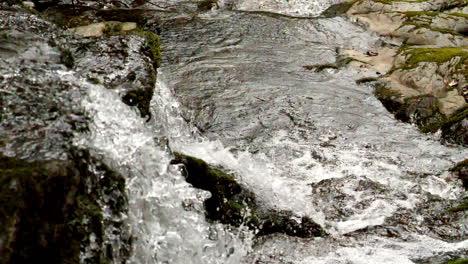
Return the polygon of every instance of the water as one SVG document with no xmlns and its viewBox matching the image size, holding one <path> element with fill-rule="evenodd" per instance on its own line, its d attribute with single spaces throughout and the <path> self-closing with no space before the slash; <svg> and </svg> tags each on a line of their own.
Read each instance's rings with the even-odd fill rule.
<svg viewBox="0 0 468 264">
<path fill-rule="evenodd" d="M 446 172 L 449 167 L 467 156 L 468 150 L 455 146 L 442 146 L 437 139 L 438 135 L 420 134 L 415 126 L 396 121 L 372 95 L 373 87 L 355 85 L 354 80 L 364 76 L 377 76 L 372 70 L 347 68 L 316 73 L 302 66 L 336 61 L 336 49 L 372 50 L 383 41 L 374 34 L 365 31 L 344 18 L 318 19 L 302 19 L 317 14 L 333 2 L 293 1 L 244 1 L 231 3 L 230 8 L 208 11 L 187 22 L 177 23 L 184 14 L 162 16 L 161 38 L 164 44 L 164 58 L 152 103 L 153 119 L 148 124 L 138 117 L 137 113 L 123 104 L 114 92 L 95 85 L 91 86 L 84 106 L 93 117 L 92 132 L 85 140 L 95 151 L 107 157 L 107 162 L 127 175 L 127 191 L 130 207 L 127 224 L 136 238 L 131 263 L 442 263 L 448 259 L 468 256 L 467 217 L 446 212 L 464 194 L 461 185 Z M 256 242 L 252 232 L 207 222 L 204 217 L 202 201 L 210 194 L 193 188 L 185 182 L 177 167 L 169 165 L 172 150 L 201 158 L 213 165 L 220 165 L 229 170 L 267 206 L 291 210 L 300 215 L 307 215 L 332 234 L 327 238 L 302 239 L 273 234 Z M 250 12 L 259 10 L 301 17 L 296 18 Z M 176 6 L 189 4 L 175 1 Z"/>
</svg>

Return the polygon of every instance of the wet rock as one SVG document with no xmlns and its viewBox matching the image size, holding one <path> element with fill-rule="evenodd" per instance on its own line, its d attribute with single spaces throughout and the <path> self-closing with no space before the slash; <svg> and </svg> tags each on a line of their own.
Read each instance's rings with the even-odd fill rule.
<svg viewBox="0 0 468 264">
<path fill-rule="evenodd" d="M 0 232 L 2 239 L 0 245 L 0 253 L 2 257 L 2 263 L 29 263 L 40 259 L 49 263 L 80 263 L 80 255 L 86 246 L 95 243 L 98 247 L 88 260 L 94 263 L 101 263 L 111 261 L 113 256 L 104 250 L 106 244 L 104 232 L 108 226 L 118 227 L 122 224 L 119 220 L 109 223 L 104 223 L 103 210 L 99 204 L 104 194 L 113 193 L 113 199 L 110 205 L 112 213 L 118 214 L 126 210 L 127 204 L 125 197 L 125 181 L 122 176 L 112 171 L 104 165 L 95 166 L 95 170 L 102 172 L 101 179 L 97 179 L 88 167 L 99 163 L 88 155 L 78 151 L 70 155 L 69 160 L 53 160 L 29 162 L 5 156 L 0 154 L 0 200 L 2 205 L 0 209 L 0 222 L 3 227 Z M 117 232 L 121 240 L 130 239 L 129 235 Z M 130 245 L 122 250 L 128 258 L 130 251 Z"/>
<path fill-rule="evenodd" d="M 88 131 L 89 118 L 82 108 L 82 101 L 91 85 L 85 77 L 88 73 L 75 71 L 81 67 L 80 52 L 75 48 L 81 41 L 46 21 L 29 13 L 16 10 L 0 10 L 0 22 L 3 28 L 0 34 L 0 167 L 0 223 L 4 227 L 0 229 L 0 252 L 3 263 L 31 263 L 39 259 L 49 263 L 102 263 L 111 262 L 117 255 L 124 260 L 130 255 L 131 237 L 123 227 L 124 223 L 120 215 L 128 210 L 125 190 L 125 178 L 102 163 L 102 159 L 86 149 L 79 149 L 73 144 L 77 134 Z M 113 232 L 111 239 L 108 232 Z"/>
<path fill-rule="evenodd" d="M 122 98 L 123 102 L 131 106 L 136 106 L 140 112 L 141 116 L 146 118 L 150 118 L 149 104 L 153 94 L 156 80 L 156 70 L 158 58 L 160 57 L 159 45 L 159 40 L 154 33 L 139 30 L 131 34 L 106 37 L 96 39 L 82 38 L 77 39 L 71 43 L 75 56 L 76 65 L 75 70 L 87 78 L 95 83 L 102 84 L 107 88 L 117 90 Z"/>
<path fill-rule="evenodd" d="M 444 126 L 442 141 L 460 144 L 464 144 L 466 131 L 464 121 L 451 122 L 451 116 L 465 108 L 467 103 L 464 97 L 464 88 L 467 84 L 466 73 L 468 55 L 466 48 L 468 44 L 466 36 L 467 19 L 463 12 L 466 7 L 466 3 L 458 1 L 422 1 L 418 2 L 396 1 L 366 0 L 357 0 L 338 5 L 341 9 L 345 8 L 348 15 L 365 25 L 371 30 L 397 41 L 405 45 L 385 59 L 378 72 L 388 73 L 380 78 L 384 81 L 384 88 L 381 83 L 374 93 L 389 111 L 395 113 L 396 117 L 402 121 L 416 123 L 423 132 L 434 132 Z M 356 51 L 346 51 L 351 57 L 368 62 L 365 58 L 359 58 Z"/>
<path fill-rule="evenodd" d="M 202 160 L 176 152 L 171 164 L 183 164 L 183 167 L 187 182 L 191 183 L 194 187 L 209 191 L 213 195 L 205 201 L 206 216 L 209 219 L 236 226 L 245 225 L 257 231 L 257 235 L 261 236 L 273 233 L 284 233 L 291 236 L 304 237 L 309 237 L 322 236 L 326 235 L 325 231 L 308 217 L 304 216 L 295 216 L 291 211 L 280 211 L 273 209 L 263 207 L 257 200 L 254 194 L 236 181 L 233 175 L 226 173 L 221 170 L 212 167 Z"/>
<path fill-rule="evenodd" d="M 449 170 L 451 172 L 459 178 L 463 182 L 463 186 L 466 188 L 468 188 L 468 159 L 465 159 L 465 160 L 458 163 L 453 167 Z"/>
<path fill-rule="evenodd" d="M 464 146 L 468 146 L 468 106 L 465 107 L 456 112 L 443 123 L 441 127 L 442 134 L 441 137 L 444 142 L 454 143 L 459 144 Z"/>
</svg>

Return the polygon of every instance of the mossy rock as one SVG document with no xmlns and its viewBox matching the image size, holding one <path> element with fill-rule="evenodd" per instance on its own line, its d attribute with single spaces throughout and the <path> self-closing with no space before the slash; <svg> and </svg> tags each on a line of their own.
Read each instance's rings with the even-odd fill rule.
<svg viewBox="0 0 468 264">
<path fill-rule="evenodd" d="M 3 263 L 33 263 L 39 260 L 49 263 L 80 263 L 80 256 L 85 247 L 91 243 L 96 243 L 102 247 L 104 240 L 104 229 L 106 225 L 103 220 L 103 213 L 98 201 L 103 192 L 114 192 L 118 190 L 124 193 L 125 183 L 123 177 L 103 165 L 96 166 L 96 170 L 104 172 L 102 179 L 93 179 L 96 175 L 92 174 L 87 167 L 93 162 L 89 155 L 74 155 L 69 161 L 39 161 L 29 162 L 0 154 L 0 222 L 1 226 L 0 235 L 6 241 L 0 248 Z M 111 211 L 117 213 L 127 210 L 127 202 L 125 197 L 116 198 L 109 202 Z M 102 248 L 94 252 L 92 263 L 104 263 L 112 261 L 112 256 Z M 90 233 L 95 233 L 95 242 L 90 242 Z M 90 186 L 89 180 L 96 182 Z M 131 251 L 127 251 L 127 258 Z"/>
<path fill-rule="evenodd" d="M 382 103 L 387 110 L 395 115 L 395 118 L 401 121 L 409 123 L 415 123 L 424 134 L 430 132 L 432 133 L 436 132 L 441 126 L 446 117 L 441 113 L 438 99 L 431 95 L 424 95 L 407 98 L 403 98 L 401 94 L 388 88 L 383 84 L 376 87 L 374 94 Z"/>
<path fill-rule="evenodd" d="M 468 146 L 468 104 L 466 106 L 457 111 L 444 121 L 441 125 L 441 129 L 442 133 L 441 137 L 444 142 L 459 144 L 464 146 Z"/>
<path fill-rule="evenodd" d="M 446 263 L 447 264 L 468 264 L 468 259 L 460 259 L 456 260 L 453 260 Z"/>
<path fill-rule="evenodd" d="M 405 62 L 399 65 L 397 65 L 390 71 L 401 70 L 407 70 L 415 68 L 421 63 L 427 62 L 431 63 L 435 63 L 440 65 L 458 57 L 459 57 L 458 63 L 453 67 L 453 73 L 462 72 L 466 72 L 467 65 L 468 51 L 468 47 L 455 47 L 433 48 L 412 48 L 402 47 L 398 53 L 406 57 Z"/>
<path fill-rule="evenodd" d="M 62 263 L 66 261 L 78 263 L 81 241 L 86 234 L 80 232 L 76 229 L 66 224 L 74 218 L 73 214 L 79 214 L 79 210 L 71 209 L 75 197 L 74 193 L 78 191 L 81 180 L 75 176 L 70 162 L 59 161 L 28 162 L 0 155 L 0 205 L 0 219 L 2 226 L 8 228 L 2 230 L 1 236 L 9 238 L 5 248 L 0 249 L 2 257 L 7 259 L 9 263 L 32 263 L 39 259 L 51 263 Z M 77 223 L 82 221 L 77 219 Z"/>
<path fill-rule="evenodd" d="M 174 153 L 174 158 L 171 163 L 174 164 L 183 164 L 185 169 L 184 173 L 187 181 L 197 188 L 203 189 L 211 192 L 212 196 L 206 200 L 204 204 L 206 211 L 206 215 L 208 219 L 235 226 L 245 225 L 256 231 L 258 236 L 274 233 L 284 233 L 291 236 L 306 237 L 323 236 L 327 234 L 322 228 L 308 217 L 303 217 L 298 222 L 292 212 L 288 211 L 279 211 L 274 209 L 264 208 L 259 205 L 254 194 L 236 181 L 234 176 L 219 169 L 211 167 L 203 160 L 180 153 Z"/>
<path fill-rule="evenodd" d="M 155 33 L 150 31 L 146 31 L 141 29 L 137 29 L 127 33 L 130 34 L 140 36 L 144 38 L 145 40 L 146 47 L 144 51 L 150 57 L 153 62 L 153 64 L 154 68 L 158 68 L 160 65 L 162 57 L 162 53 L 161 51 L 162 45 L 160 39 L 160 37 Z"/>
<path fill-rule="evenodd" d="M 144 25 L 147 21 L 146 16 L 147 13 L 151 13 L 151 10 L 143 9 L 130 9 L 124 8 L 126 9 L 101 9 L 97 11 L 96 16 L 100 18 L 104 21 L 109 21 L 130 22 L 134 22 L 140 25 Z"/>
<path fill-rule="evenodd" d="M 458 178 L 462 180 L 463 184 L 463 185 L 467 190 L 468 188 L 468 159 L 465 159 L 465 160 L 458 163 L 453 167 L 449 170 L 449 171 L 458 176 Z"/>
</svg>

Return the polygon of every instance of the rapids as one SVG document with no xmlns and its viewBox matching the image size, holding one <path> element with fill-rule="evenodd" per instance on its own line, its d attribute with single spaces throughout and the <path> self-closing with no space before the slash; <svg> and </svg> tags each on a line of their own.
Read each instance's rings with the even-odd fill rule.
<svg viewBox="0 0 468 264">
<path fill-rule="evenodd" d="M 91 133 L 82 137 L 78 144 L 84 144 L 106 157 L 107 162 L 127 176 L 127 193 L 129 200 L 128 227 L 135 236 L 132 263 L 364 263 L 442 263 L 452 258 L 468 256 L 467 218 L 447 216 L 443 209 L 454 205 L 464 192 L 460 182 L 451 179 L 446 169 L 467 156 L 468 151 L 462 147 L 441 145 L 436 135 L 421 134 L 415 126 L 396 121 L 373 95 L 373 86 L 355 84 L 355 79 L 379 75 L 369 70 L 349 67 L 318 72 L 308 70 L 303 66 L 336 62 L 336 49 L 371 50 L 386 41 L 343 17 L 318 18 L 319 13 L 335 2 L 309 1 L 263 1 L 223 1 L 219 8 L 195 15 L 183 13 L 161 13 L 160 33 L 163 44 L 163 63 L 159 69 L 156 89 L 151 103 L 152 119 L 147 123 L 132 109 L 120 102 L 118 95 L 97 85 L 91 86 L 83 105 L 93 118 Z M 220 165 L 233 173 L 268 206 L 291 210 L 300 215 L 307 215 L 326 229 L 331 236 L 306 240 L 275 234 L 256 240 L 252 231 L 236 229 L 205 221 L 202 203 L 210 194 L 194 188 L 184 181 L 178 167 L 170 165 L 171 151 L 177 151 L 203 159 L 212 165 Z M 169 1 L 180 11 L 188 3 L 181 1 Z"/>
</svg>

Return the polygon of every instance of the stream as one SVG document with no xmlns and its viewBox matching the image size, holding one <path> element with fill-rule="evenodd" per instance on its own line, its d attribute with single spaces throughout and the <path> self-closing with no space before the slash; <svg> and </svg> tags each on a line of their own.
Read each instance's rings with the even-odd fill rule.
<svg viewBox="0 0 468 264">
<path fill-rule="evenodd" d="M 320 18 L 318 14 L 336 2 L 293 0 L 239 0 L 220 2 L 219 7 L 195 14 L 183 11 L 191 4 L 183 1 L 166 1 L 169 11 L 161 12 L 157 19 L 164 54 L 151 104 L 152 119 L 147 123 L 132 109 L 122 103 L 114 91 L 90 84 L 83 106 L 93 118 L 89 133 L 75 140 L 77 145 L 85 145 L 106 157 L 106 162 L 127 176 L 127 193 L 129 200 L 129 214 L 125 216 L 128 227 L 135 237 L 130 263 L 148 264 L 153 263 L 286 263 L 303 264 L 444 263 L 449 259 L 468 257 L 467 221 L 465 216 L 454 217 L 446 212 L 464 193 L 461 183 L 451 179 L 447 169 L 467 157 L 468 151 L 461 146 L 446 146 L 439 143 L 437 134 L 421 134 L 416 126 L 395 120 L 374 96 L 372 85 L 356 85 L 355 80 L 364 77 L 374 77 L 380 74 L 368 69 L 347 67 L 316 72 L 303 66 L 337 62 L 337 49 L 353 49 L 364 53 L 381 45 L 384 39 L 343 17 Z M 194 188 L 184 180 L 179 167 L 170 164 L 173 150 L 200 158 L 212 165 L 220 166 L 232 173 L 267 206 L 310 217 L 328 232 L 329 236 L 304 239 L 277 234 L 256 238 L 254 232 L 243 227 L 235 228 L 207 221 L 204 215 L 203 201 L 211 194 Z"/>
</svg>

